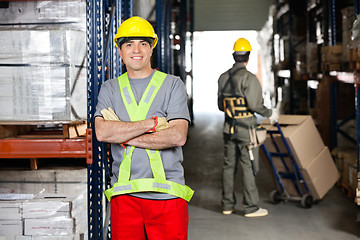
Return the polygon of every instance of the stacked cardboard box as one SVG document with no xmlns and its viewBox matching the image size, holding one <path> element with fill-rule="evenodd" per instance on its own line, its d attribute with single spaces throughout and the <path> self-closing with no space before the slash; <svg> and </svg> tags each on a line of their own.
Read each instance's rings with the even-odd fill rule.
<svg viewBox="0 0 360 240">
<path fill-rule="evenodd" d="M 67 24 L 71 23 L 73 27 L 81 28 L 85 28 L 86 16 L 86 1 L 82 0 L 73 0 L 51 1 L 9 1 L 7 9 L 6 7 L 0 8 L 0 23 L 14 24 L 14 26 L 27 26 L 31 29 L 33 26 L 25 23 L 47 24 L 52 23 L 60 24 L 62 23 Z"/>
<path fill-rule="evenodd" d="M 2 201 L 0 205 L 0 233 L 6 240 L 29 239 L 33 240 L 38 239 L 49 239 L 46 237 L 61 237 L 61 239 L 75 240 L 86 237 L 84 235 L 87 230 L 82 222 L 86 222 L 86 211 L 84 202 L 86 202 L 85 194 L 81 194 L 75 198 L 63 197 L 35 199 L 22 201 Z"/>
<path fill-rule="evenodd" d="M 87 168 L 79 169 L 46 169 L 35 171 L 2 171 L 0 175 L 0 196 L 2 199 L 12 199 L 11 196 L 28 196 L 28 200 L 4 201 L 0 201 L 0 240 L 2 236 L 6 240 L 70 240 L 87 239 L 87 179 Z"/>
<path fill-rule="evenodd" d="M 38 1 L 10 2 L 9 7 L 0 9 L 0 36 L 0 106 L 2 110 L 0 114 L 0 121 L 69 121 L 81 119 L 86 119 L 86 84 L 85 57 L 86 53 L 85 2 L 80 0 L 76 1 Z"/>
<path fill-rule="evenodd" d="M 336 45 L 334 46 L 323 46 L 322 45 L 321 50 L 322 70 L 327 71 L 337 71 L 341 70 L 341 66 L 343 61 L 343 46 L 341 45 Z"/>
<path fill-rule="evenodd" d="M 341 187 L 348 191 L 348 193 L 349 197 L 354 198 L 356 195 L 356 191 L 358 183 L 357 176 L 358 175 L 357 168 L 357 152 L 356 148 L 352 147 L 339 147 L 332 150 L 332 156 L 333 154 L 338 170 L 339 168 L 340 176 L 340 180 L 338 181 Z"/>
<path fill-rule="evenodd" d="M 3 45 L 0 48 L 0 106 L 3 110 L 0 116 L 0 120 L 14 121 L 19 120 L 25 121 L 40 120 L 75 120 L 76 118 L 71 112 L 75 110 L 76 114 L 84 119 L 86 114 L 86 74 L 82 62 L 86 51 L 85 32 L 72 30 L 60 29 L 52 27 L 55 29 L 40 29 L 36 30 L 20 29 L 0 29 L 0 41 Z"/>
<path fill-rule="evenodd" d="M 22 225 L 23 227 L 23 222 L 21 216 L 21 202 L 16 201 L 12 201 L 10 202 L 0 202 L 0 235 L 1 237 L 2 235 L 5 240 L 9 239 L 13 240 L 15 235 L 19 236 L 23 235 L 23 230 Z"/>
<path fill-rule="evenodd" d="M 58 194 L 67 196 L 81 192 L 85 189 L 87 189 L 87 168 L 72 168 L 70 169 L 40 169 L 36 171 L 29 170 L 17 171 L 0 171 L 0 193 L 5 193 L 32 194 L 36 195 L 43 194 Z"/>
<path fill-rule="evenodd" d="M 334 185 L 339 178 L 339 174 L 328 148 L 324 144 L 311 116 L 305 115 L 281 115 L 278 121 L 288 144 L 297 164 L 314 200 L 322 199 L 325 195 Z M 290 195 L 298 195 L 298 194 L 290 180 L 283 179 L 286 189 Z M 268 137 L 264 144 L 268 152 L 276 152 L 275 147 L 270 138 Z M 287 151 L 283 141 L 279 135 L 274 139 L 280 148 L 280 152 L 286 153 Z M 272 159 L 277 170 L 278 171 L 284 171 L 283 165 L 279 157 L 273 157 Z M 270 125 L 268 121 L 263 121 L 263 126 L 269 130 L 277 130 L 276 126 Z M 290 158 L 287 158 L 286 162 L 290 162 Z"/>
</svg>

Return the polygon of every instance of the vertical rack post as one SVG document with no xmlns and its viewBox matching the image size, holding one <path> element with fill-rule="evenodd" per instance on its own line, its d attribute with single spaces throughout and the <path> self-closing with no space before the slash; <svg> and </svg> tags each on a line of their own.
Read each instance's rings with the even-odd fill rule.
<svg viewBox="0 0 360 240">
<path fill-rule="evenodd" d="M 357 168 L 358 176 L 359 179 L 360 166 L 360 78 L 359 73 L 355 73 L 355 105 L 356 125 L 356 132 L 357 130 L 356 138 L 357 158 Z M 356 19 L 359 13 L 360 15 L 360 0 L 355 0 L 354 3 L 355 13 L 355 17 Z M 360 181 L 360 178 L 359 180 L 358 178 L 358 182 Z"/>
<path fill-rule="evenodd" d="M 119 76 L 122 72 L 121 61 L 113 40 L 117 29 L 121 23 L 121 19 L 128 19 L 132 14 L 132 0 L 123 1 L 119 0 L 114 1 L 110 0 L 86 0 L 86 7 L 87 57 L 87 97 L 88 101 L 87 110 L 87 118 L 88 128 L 92 130 L 92 140 L 93 160 L 91 164 L 88 164 L 88 239 L 111 239 L 111 236 L 104 236 L 103 190 L 109 183 L 109 168 L 110 164 L 108 154 L 106 150 L 106 145 L 97 141 L 94 129 L 94 115 L 99 91 L 102 84 L 107 78 L 113 78 Z M 106 180 L 104 177 L 104 168 L 106 171 Z"/>
<path fill-rule="evenodd" d="M 87 37 L 87 62 L 88 66 L 87 71 L 87 91 L 88 89 L 87 120 L 88 128 L 94 129 L 93 117 L 95 112 L 95 107 L 97 103 L 98 92 L 103 78 L 102 59 L 102 35 L 103 4 L 102 0 L 87 0 L 86 5 L 86 15 L 87 19 L 86 23 Z M 96 140 L 95 131 L 92 131 L 93 147 L 93 163 L 88 165 L 88 239 L 102 239 L 103 231 L 102 227 L 103 217 L 102 207 L 103 179 L 101 160 L 103 154 L 101 144 Z"/>
<path fill-rule="evenodd" d="M 338 87 L 338 83 L 336 80 L 331 82 L 330 92 L 331 100 L 330 104 L 331 106 L 330 121 L 331 119 L 331 149 L 337 147 L 337 128 L 338 130 L 337 121 L 338 114 L 337 111 L 337 103 Z M 329 4 L 328 8 L 329 14 L 329 27 L 328 31 L 329 35 L 329 45 L 331 46 L 335 46 L 336 44 L 336 15 L 335 0 L 329 0 Z"/>
<path fill-rule="evenodd" d="M 289 95 L 290 114 L 294 114 L 295 105 L 294 100 L 294 70 L 295 66 L 294 57 L 293 51 L 294 52 L 293 30 L 293 20 L 292 16 L 293 10 L 293 4 L 294 4 L 292 0 L 289 1 L 288 20 L 288 26 L 289 46 L 289 57 L 288 55 L 289 61 L 289 69 L 290 73 L 289 82 L 289 91 L 290 97 Z"/>
<path fill-rule="evenodd" d="M 172 0 L 165 1 L 163 0 L 156 0 L 156 32 L 159 38 L 158 43 L 156 50 L 156 67 L 161 71 L 171 74 L 173 74 L 173 58 L 171 41 L 170 37 L 171 31 L 171 16 Z"/>
</svg>

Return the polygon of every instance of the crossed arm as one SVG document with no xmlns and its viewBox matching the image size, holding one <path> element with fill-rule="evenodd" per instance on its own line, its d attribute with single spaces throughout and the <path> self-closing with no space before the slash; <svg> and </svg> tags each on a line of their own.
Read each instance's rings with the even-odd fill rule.
<svg viewBox="0 0 360 240">
<path fill-rule="evenodd" d="M 146 132 L 154 128 L 155 123 L 155 119 L 149 119 L 133 122 L 113 121 L 105 120 L 101 117 L 95 117 L 95 130 L 98 141 L 113 143 L 125 143 L 132 146 L 150 149 L 164 149 L 178 146 L 182 146 L 186 143 L 188 127 L 188 121 L 184 119 L 177 119 L 169 121 L 169 128 L 163 130 L 150 133 Z"/>
</svg>

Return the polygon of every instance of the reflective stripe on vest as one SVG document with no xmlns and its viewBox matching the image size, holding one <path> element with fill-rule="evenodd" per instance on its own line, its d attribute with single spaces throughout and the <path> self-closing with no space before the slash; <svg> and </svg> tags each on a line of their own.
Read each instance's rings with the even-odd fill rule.
<svg viewBox="0 0 360 240">
<path fill-rule="evenodd" d="M 132 193 L 143 192 L 156 192 L 165 193 L 182 198 L 189 202 L 195 192 L 187 186 L 182 185 L 172 181 L 166 180 L 163 164 L 159 150 L 153 150 L 145 149 L 149 158 L 151 168 L 154 178 L 136 179 L 130 181 L 131 163 L 132 154 L 135 148 L 134 146 L 128 146 L 125 150 L 123 159 L 119 169 L 119 178 L 112 188 L 106 190 L 105 194 L 109 202 L 113 196 Z M 139 103 L 137 104 L 128 79 L 127 73 L 125 73 L 118 78 L 121 95 L 131 121 L 135 121 L 144 120 L 152 103 L 166 76 L 166 74 L 156 70 Z"/>
</svg>

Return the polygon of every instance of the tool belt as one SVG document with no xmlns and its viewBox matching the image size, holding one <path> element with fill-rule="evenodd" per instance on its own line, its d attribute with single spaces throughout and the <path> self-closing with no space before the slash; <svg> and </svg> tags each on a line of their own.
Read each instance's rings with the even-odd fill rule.
<svg viewBox="0 0 360 240">
<path fill-rule="evenodd" d="M 223 99 L 224 109 L 225 114 L 229 117 L 235 119 L 245 118 L 253 116 L 253 115 L 247 108 L 245 102 L 245 98 L 243 97 L 227 97 Z"/>
<path fill-rule="evenodd" d="M 260 125 L 259 125 L 255 128 L 249 128 L 250 139 L 250 143 L 248 147 L 252 149 L 253 148 L 260 146 L 265 142 L 267 135 L 267 130 L 263 127 Z"/>
<path fill-rule="evenodd" d="M 236 132 L 236 127 L 249 128 L 249 126 L 243 123 L 236 121 L 236 119 L 234 118 L 232 118 L 226 115 L 225 118 L 225 122 L 226 122 L 230 125 L 229 134 L 233 137 L 237 131 Z"/>
</svg>

